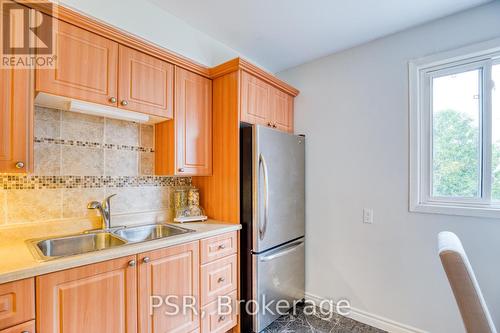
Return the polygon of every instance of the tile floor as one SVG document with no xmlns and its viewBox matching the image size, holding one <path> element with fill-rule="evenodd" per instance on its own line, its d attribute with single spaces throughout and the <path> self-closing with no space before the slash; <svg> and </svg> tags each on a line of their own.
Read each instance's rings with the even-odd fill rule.
<svg viewBox="0 0 500 333">
<path fill-rule="evenodd" d="M 319 308 L 314 314 L 304 313 L 304 305 L 299 305 L 294 314 L 292 309 L 288 314 L 279 318 L 262 332 L 265 333 L 384 333 L 385 331 L 371 327 L 356 321 L 337 314 L 323 314 L 319 312 Z"/>
</svg>

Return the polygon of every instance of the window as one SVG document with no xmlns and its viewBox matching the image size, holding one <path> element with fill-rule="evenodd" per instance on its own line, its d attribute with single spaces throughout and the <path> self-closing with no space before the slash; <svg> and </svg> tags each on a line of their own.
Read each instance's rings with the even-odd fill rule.
<svg viewBox="0 0 500 333">
<path fill-rule="evenodd" d="M 410 211 L 473 216 L 500 217 L 500 39 L 467 48 L 410 62 Z"/>
</svg>

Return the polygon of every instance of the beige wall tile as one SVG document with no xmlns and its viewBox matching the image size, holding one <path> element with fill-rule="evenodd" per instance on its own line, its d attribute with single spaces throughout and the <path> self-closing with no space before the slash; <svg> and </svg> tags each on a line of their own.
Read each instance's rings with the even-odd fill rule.
<svg viewBox="0 0 500 333">
<path fill-rule="evenodd" d="M 136 123 L 125 121 L 107 118 L 105 121 L 105 143 L 112 144 L 122 145 L 139 146 L 139 125 Z"/>
<path fill-rule="evenodd" d="M 154 126 L 152 125 L 146 125 L 142 124 L 140 127 L 140 145 L 141 147 L 154 148 Z"/>
<path fill-rule="evenodd" d="M 55 139 L 60 138 L 61 124 L 61 111 L 57 110 L 40 107 L 35 107 L 34 122 L 34 127 L 35 137 L 40 138 L 51 138 Z"/>
<path fill-rule="evenodd" d="M 22 223 L 60 219 L 62 215 L 62 190 L 58 189 L 41 189 L 39 190 L 11 190 L 7 191 L 7 221 L 9 224 L 14 223 Z"/>
<path fill-rule="evenodd" d="M 103 149 L 90 148 L 73 146 L 62 146 L 62 153 L 61 174 L 63 175 L 100 176 L 104 174 L 104 159 L 103 155 L 104 153 Z"/>
<path fill-rule="evenodd" d="M 139 160 L 140 167 L 139 174 L 142 175 L 153 175 L 154 173 L 154 162 L 155 164 L 154 157 L 155 157 L 154 153 L 148 152 L 140 152 L 140 162 Z"/>
<path fill-rule="evenodd" d="M 93 142 L 102 143 L 104 135 L 104 118 L 72 112 L 62 111 L 61 138 L 69 140 L 76 140 L 86 142 Z"/>
<path fill-rule="evenodd" d="M 63 189 L 62 210 L 63 218 L 77 218 L 92 217 L 99 216 L 98 210 L 92 209 L 87 209 L 88 203 L 92 201 L 97 201 L 101 202 L 105 197 L 105 189 L 103 188 L 89 189 L 85 188 L 81 189 L 77 188 L 78 189 Z"/>
<path fill-rule="evenodd" d="M 6 223 L 6 201 L 6 191 L 0 190 L 0 225 Z"/>
<path fill-rule="evenodd" d="M 35 169 L 34 171 L 35 175 L 57 176 L 61 174 L 61 152 L 62 146 L 60 145 L 44 143 L 34 143 L 34 165 Z"/>
<path fill-rule="evenodd" d="M 168 209 L 170 196 L 170 187 L 160 187 L 149 186 L 145 187 L 113 188 L 106 188 L 106 195 L 117 194 L 112 200 L 112 212 L 117 213 L 125 213 L 142 212 Z"/>
<path fill-rule="evenodd" d="M 104 154 L 105 158 L 105 176 L 137 176 L 139 172 L 138 165 L 138 152 L 134 151 L 124 150 L 120 150 L 106 149 Z"/>
<path fill-rule="evenodd" d="M 141 211 L 140 210 L 141 205 L 143 205 L 141 196 L 141 192 L 139 187 L 132 187 L 128 188 L 106 188 L 106 196 L 117 194 L 116 196 L 111 199 L 111 209 L 112 213 L 128 213 Z"/>
</svg>

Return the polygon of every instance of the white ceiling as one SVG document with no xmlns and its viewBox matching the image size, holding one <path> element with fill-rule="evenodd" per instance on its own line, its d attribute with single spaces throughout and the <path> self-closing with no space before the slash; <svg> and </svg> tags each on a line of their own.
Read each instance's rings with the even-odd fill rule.
<svg viewBox="0 0 500 333">
<path fill-rule="evenodd" d="M 148 0 L 232 48 L 248 59 L 255 62 L 273 72 L 277 72 L 341 50 L 346 49 L 383 36 L 482 4 L 491 0 Z"/>
</svg>

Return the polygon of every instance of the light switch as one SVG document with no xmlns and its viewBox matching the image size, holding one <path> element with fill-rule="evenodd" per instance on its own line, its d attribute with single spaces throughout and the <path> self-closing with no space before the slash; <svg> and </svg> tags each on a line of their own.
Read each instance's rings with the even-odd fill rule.
<svg viewBox="0 0 500 333">
<path fill-rule="evenodd" d="M 364 208 L 363 211 L 363 223 L 372 224 L 373 222 L 373 209 L 368 208 Z"/>
</svg>

